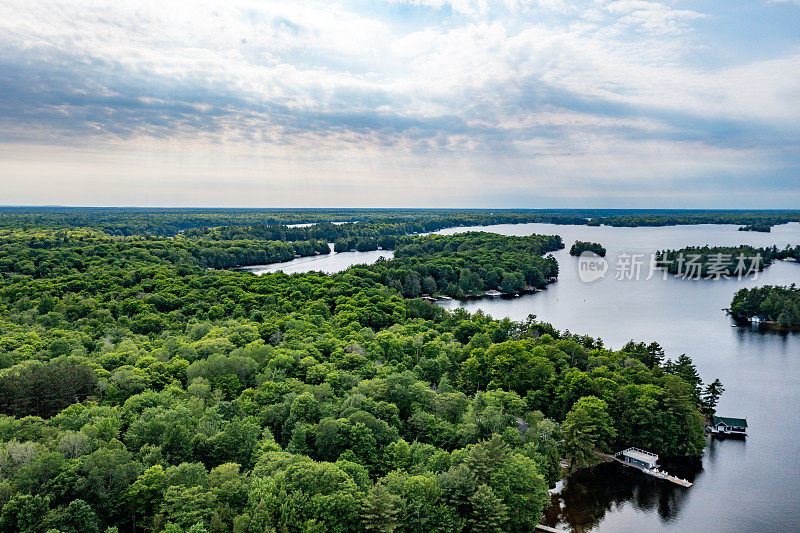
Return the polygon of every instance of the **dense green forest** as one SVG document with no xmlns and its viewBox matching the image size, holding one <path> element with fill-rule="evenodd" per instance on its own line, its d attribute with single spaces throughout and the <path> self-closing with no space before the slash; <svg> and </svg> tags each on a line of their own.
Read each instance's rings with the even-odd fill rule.
<svg viewBox="0 0 800 533">
<path fill-rule="evenodd" d="M 110 261 L 125 258 L 129 260 L 142 259 L 182 266 L 198 266 L 206 268 L 228 268 L 245 265 L 264 264 L 287 261 L 296 257 L 331 253 L 327 242 L 318 240 L 289 242 L 275 241 L 210 241 L 175 238 L 116 238 L 91 230 L 62 230 L 54 232 L 30 230 L 16 232 L 0 231 L 0 242 L 3 252 L 0 258 L 0 272 L 28 274 L 39 277 L 68 272 L 75 268 L 80 269 L 90 264 L 93 256 L 107 257 Z"/>
<path fill-rule="evenodd" d="M 557 273 L 557 263 L 541 255 L 563 246 L 559 237 L 510 237 L 479 233 L 394 239 L 396 259 L 352 268 L 338 274 L 254 274 L 207 269 L 225 261 L 238 263 L 276 241 L 223 241 L 198 238 L 123 238 L 92 229 L 52 230 L 27 226 L 3 230 L 0 248 L 0 530 L 35 532 L 149 531 L 238 532 L 289 531 L 530 531 L 540 518 L 550 487 L 562 476 L 561 459 L 573 469 L 593 462 L 594 452 L 636 445 L 663 455 L 701 455 L 704 446 L 703 415 L 714 409 L 719 388 L 703 385 L 690 359 L 683 354 L 671 362 L 657 344 L 630 343 L 618 351 L 606 349 L 600 340 L 559 332 L 531 317 L 522 323 L 442 308 L 414 297 L 422 293 L 471 294 L 493 287 L 538 286 Z"/>
<path fill-rule="evenodd" d="M 793 330 L 800 329 L 800 290 L 793 284 L 787 287 L 768 285 L 751 289 L 741 289 L 734 296 L 730 309 L 731 313 L 740 318 L 747 318 L 761 314 L 765 315 L 767 319 L 774 322 L 774 326 L 782 330 Z"/>
<path fill-rule="evenodd" d="M 659 226 L 685 224 L 704 224 L 773 225 L 800 221 L 800 211 L 670 210 L 558 209 L 525 210 L 435 209 L 276 209 L 82 208 L 54 207 L 1 207 L 0 212 L 0 228 L 45 227 L 52 229 L 89 228 L 103 231 L 110 235 L 141 235 L 172 236 L 182 233 L 191 236 L 217 240 L 305 240 L 324 239 L 330 242 L 340 239 L 430 232 L 449 227 L 536 222 L 562 224 L 628 226 Z M 290 227 L 298 224 L 310 224 L 314 226 Z"/>
<path fill-rule="evenodd" d="M 581 255 L 584 251 L 590 251 L 600 256 L 601 257 L 605 257 L 606 253 L 606 250 L 601 244 L 597 243 L 582 241 L 575 241 L 571 247 L 569 253 L 573 256 L 577 256 Z"/>
<path fill-rule="evenodd" d="M 675 250 L 664 250 L 656 253 L 656 261 L 659 267 L 665 269 L 671 274 L 682 275 L 691 278 L 748 275 L 762 270 L 776 260 L 785 259 L 800 259 L 800 246 L 780 248 L 776 246 L 758 248 L 745 245 L 731 247 L 690 246 Z"/>
</svg>

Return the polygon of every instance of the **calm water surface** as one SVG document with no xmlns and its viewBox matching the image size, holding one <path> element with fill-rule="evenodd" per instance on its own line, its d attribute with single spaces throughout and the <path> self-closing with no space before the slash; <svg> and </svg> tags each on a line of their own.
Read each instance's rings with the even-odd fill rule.
<svg viewBox="0 0 800 533">
<path fill-rule="evenodd" d="M 239 270 L 252 272 L 257 275 L 280 271 L 288 274 L 315 271 L 323 272 L 328 274 L 342 271 L 354 265 L 363 264 L 372 264 L 382 257 L 388 259 L 393 257 L 393 251 L 381 250 L 362 252 L 349 252 L 333 253 L 333 243 L 329 243 L 331 254 L 303 257 L 286 262 L 244 267 Z"/>
<path fill-rule="evenodd" d="M 666 470 L 694 481 L 694 486 L 686 490 L 609 463 L 572 475 L 555 495 L 545 523 L 565 529 L 605 532 L 694 531 L 778 532 L 800 531 L 800 440 L 797 429 L 800 416 L 800 336 L 758 332 L 748 328 L 736 328 L 721 309 L 729 306 L 733 293 L 740 288 L 772 284 L 800 283 L 800 265 L 778 261 L 752 280 L 684 280 L 657 274 L 651 279 L 617 281 L 615 269 L 618 254 L 650 253 L 660 249 L 697 245 L 800 245 L 800 224 L 795 223 L 774 227 L 772 233 L 738 232 L 736 226 L 705 225 L 652 228 L 624 228 L 523 224 L 469 228 L 510 235 L 561 234 L 568 249 L 553 253 L 560 265 L 559 281 L 543 292 L 515 298 L 445 303 L 446 307 L 462 306 L 471 311 L 482 309 L 494 317 L 524 320 L 530 313 L 560 329 L 602 338 L 608 347 L 619 348 L 630 339 L 659 342 L 673 359 L 684 352 L 692 357 L 705 381 L 719 377 L 726 389 L 718 408 L 719 415 L 748 418 L 749 436 L 746 441 L 713 439 L 700 463 L 665 462 Z M 577 259 L 567 253 L 574 240 L 598 241 L 607 248 L 610 268 L 604 279 L 588 284 L 578 280 Z M 449 228 L 438 233 L 449 234 L 468 230 L 464 228 Z M 647 278 L 647 264 L 642 271 Z"/>
</svg>

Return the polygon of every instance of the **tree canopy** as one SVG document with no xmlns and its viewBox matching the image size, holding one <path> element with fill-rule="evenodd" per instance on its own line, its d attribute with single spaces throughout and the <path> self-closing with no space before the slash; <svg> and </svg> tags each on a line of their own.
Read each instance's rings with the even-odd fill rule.
<svg viewBox="0 0 800 533">
<path fill-rule="evenodd" d="M 700 455 L 704 445 L 701 408 L 722 389 L 713 385 L 703 389 L 688 357 L 665 362 L 660 346 L 633 343 L 618 351 L 606 349 L 599 340 L 560 332 L 533 319 L 517 323 L 459 310 L 450 312 L 416 297 L 423 293 L 470 294 L 504 284 L 506 277 L 533 287 L 558 271 L 554 260 L 543 255 L 562 246 L 558 237 L 506 237 L 478 232 L 448 236 L 399 236 L 394 241 L 396 259 L 335 274 L 254 274 L 211 269 L 202 250 L 225 249 L 237 242 L 184 237 L 121 237 L 95 229 L 54 230 L 38 226 L 5 230 L 0 239 L 0 530 L 6 531 L 254 531 L 530 531 L 540 519 L 550 487 L 561 477 L 560 459 L 585 456 L 595 448 L 640 446 L 664 455 Z M 277 241 L 253 241 L 258 249 Z"/>
</svg>

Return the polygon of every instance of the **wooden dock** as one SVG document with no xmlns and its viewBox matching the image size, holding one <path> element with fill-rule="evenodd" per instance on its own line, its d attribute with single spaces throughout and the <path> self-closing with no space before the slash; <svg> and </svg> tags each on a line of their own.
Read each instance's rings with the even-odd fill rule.
<svg viewBox="0 0 800 533">
<path fill-rule="evenodd" d="M 605 458 L 615 461 L 624 466 L 632 468 L 641 471 L 641 472 L 657 479 L 661 479 L 687 488 L 692 486 L 694 484 L 687 480 L 673 476 L 664 472 L 661 472 L 656 469 L 651 469 L 643 468 L 633 464 L 624 461 L 615 456 L 604 454 L 598 454 Z"/>
</svg>

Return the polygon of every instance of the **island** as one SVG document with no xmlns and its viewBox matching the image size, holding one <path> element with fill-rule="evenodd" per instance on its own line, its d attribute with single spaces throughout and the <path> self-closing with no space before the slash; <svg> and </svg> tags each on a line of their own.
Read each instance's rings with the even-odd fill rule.
<svg viewBox="0 0 800 533">
<path fill-rule="evenodd" d="M 601 257 L 605 257 L 606 253 L 606 249 L 600 244 L 592 242 L 580 241 L 576 241 L 571 247 L 569 253 L 573 256 L 580 256 L 583 252 L 588 251 L 592 252 Z"/>
<path fill-rule="evenodd" d="M 687 278 L 727 277 L 732 276 L 743 277 L 761 271 L 770 265 L 776 260 L 784 260 L 797 261 L 800 257 L 800 246 L 780 248 L 776 246 L 768 247 L 755 247 L 744 245 L 731 247 L 711 246 L 690 246 L 675 250 L 663 250 L 655 253 L 655 264 L 671 274 Z"/>
<path fill-rule="evenodd" d="M 738 231 L 751 231 L 768 233 L 771 232 L 771 226 L 767 224 L 752 224 L 744 226 L 738 228 Z"/>
<path fill-rule="evenodd" d="M 768 285 L 750 289 L 741 289 L 734 296 L 729 311 L 738 320 L 781 331 L 794 331 L 800 329 L 800 289 L 793 284 L 789 287 Z"/>
</svg>

